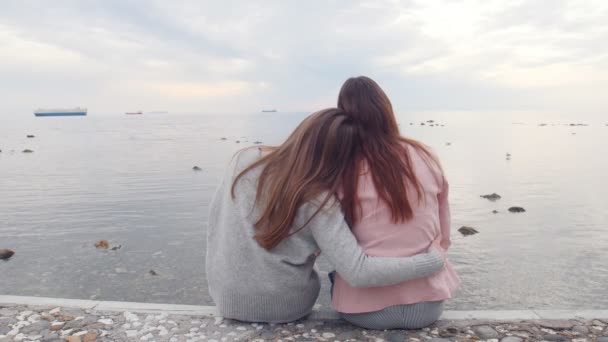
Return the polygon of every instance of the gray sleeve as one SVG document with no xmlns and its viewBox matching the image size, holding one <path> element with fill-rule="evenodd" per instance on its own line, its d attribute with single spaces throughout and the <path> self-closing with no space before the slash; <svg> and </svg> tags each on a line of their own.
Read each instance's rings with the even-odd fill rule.
<svg viewBox="0 0 608 342">
<path fill-rule="evenodd" d="M 444 253 L 434 248 L 430 248 L 427 252 L 408 257 L 372 257 L 365 254 L 359 245 L 346 222 L 338 204 L 329 207 L 329 203 L 323 210 L 319 212 L 309 224 L 315 240 L 322 254 L 326 256 L 339 274 L 344 279 L 353 287 L 372 287 L 393 285 L 406 281 L 431 275 L 443 269 L 444 265 Z M 309 210 L 310 215 L 315 211 Z"/>
</svg>

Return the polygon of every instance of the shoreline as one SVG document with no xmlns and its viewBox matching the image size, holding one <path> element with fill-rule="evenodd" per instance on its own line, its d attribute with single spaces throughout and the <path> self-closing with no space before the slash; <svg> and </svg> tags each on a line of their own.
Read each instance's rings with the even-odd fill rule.
<svg viewBox="0 0 608 342">
<path fill-rule="evenodd" d="M 91 300 L 45 297 L 23 296 L 0 295 L 0 305 L 47 306 L 84 309 L 112 312 L 121 312 L 125 311 L 141 313 L 161 313 L 216 317 L 220 316 L 215 306 L 171 304 L 113 301 Z M 445 310 L 441 320 L 532 320 L 581 319 L 608 319 L 608 310 L 534 310 L 525 309 L 521 310 Z M 340 320 L 338 314 L 332 310 L 315 310 L 306 320 Z"/>
<path fill-rule="evenodd" d="M 399 330 L 381 331 L 361 329 L 340 320 L 336 312 L 325 310 L 316 310 L 306 318 L 292 323 L 282 324 L 247 323 L 221 318 L 214 306 L 183 305 L 104 301 L 0 295 L 0 342 L 17 341 L 60 341 L 81 342 L 104 341 L 268 341 L 423 341 L 439 342 L 480 340 L 508 342 L 543 341 L 608 342 L 608 310 L 511 310 L 445 311 L 440 320 L 428 328 L 413 330 Z"/>
</svg>

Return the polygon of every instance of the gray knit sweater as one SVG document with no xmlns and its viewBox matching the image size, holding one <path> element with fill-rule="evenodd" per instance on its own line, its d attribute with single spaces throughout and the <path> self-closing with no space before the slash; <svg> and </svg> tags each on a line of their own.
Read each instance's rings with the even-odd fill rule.
<svg viewBox="0 0 608 342">
<path fill-rule="evenodd" d="M 320 285 L 319 277 L 314 267 L 316 252 L 321 251 L 345 280 L 354 287 L 369 287 L 390 285 L 430 275 L 442 269 L 444 265 L 444 255 L 432 248 L 426 253 L 404 258 L 378 257 L 369 257 L 364 254 L 345 221 L 340 208 L 335 202 L 325 207 L 306 227 L 283 241 L 270 252 L 265 250 L 253 239 L 255 231 L 253 225 L 259 212 L 254 206 L 257 181 L 261 168 L 254 169 L 241 178 L 237 184 L 235 200 L 231 198 L 230 190 L 234 177 L 242 170 L 260 157 L 260 149 L 248 149 L 239 153 L 233 160 L 211 203 L 207 236 L 206 271 L 210 294 L 222 315 L 227 318 L 255 322 L 285 322 L 299 319 L 310 313 L 319 293 Z M 308 203 L 299 208 L 293 227 L 301 227 L 317 208 L 314 203 Z"/>
</svg>

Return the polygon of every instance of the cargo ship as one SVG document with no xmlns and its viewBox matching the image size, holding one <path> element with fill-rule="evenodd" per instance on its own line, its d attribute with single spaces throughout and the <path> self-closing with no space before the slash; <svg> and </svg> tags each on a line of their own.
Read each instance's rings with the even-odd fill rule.
<svg viewBox="0 0 608 342">
<path fill-rule="evenodd" d="M 38 117 L 38 116 L 42 117 L 49 116 L 87 116 L 87 109 L 78 107 L 76 108 L 51 109 L 39 109 L 34 111 L 34 115 Z"/>
</svg>

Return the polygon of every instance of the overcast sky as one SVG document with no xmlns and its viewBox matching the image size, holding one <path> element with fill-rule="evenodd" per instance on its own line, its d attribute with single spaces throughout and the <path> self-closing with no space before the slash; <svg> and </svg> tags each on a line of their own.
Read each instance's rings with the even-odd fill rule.
<svg viewBox="0 0 608 342">
<path fill-rule="evenodd" d="M 107 113 L 135 110 L 165 110 L 173 112 L 256 112 L 263 108 L 275 108 L 286 111 L 308 111 L 334 105 L 340 84 L 350 75 L 367 75 L 377 80 L 385 89 L 398 110 L 525 110 L 599 112 L 608 110 L 608 0 L 561 0 L 499 1 L 483 0 L 329 1 L 307 0 L 190 1 L 64 0 L 45 1 L 1 0 L 0 5 L 0 116 L 32 111 L 39 107 L 87 106 L 90 112 Z"/>
</svg>

